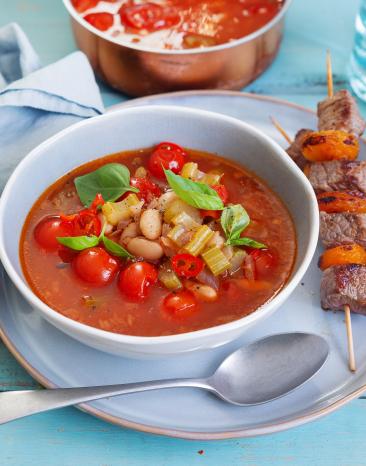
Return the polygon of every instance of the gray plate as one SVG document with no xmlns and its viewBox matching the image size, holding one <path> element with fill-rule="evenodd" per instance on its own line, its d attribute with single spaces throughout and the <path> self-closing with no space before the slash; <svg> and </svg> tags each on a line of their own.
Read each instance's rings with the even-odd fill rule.
<svg viewBox="0 0 366 466">
<path fill-rule="evenodd" d="M 238 407 L 228 405 L 207 393 L 191 389 L 182 389 L 131 395 L 103 400 L 81 406 L 86 411 L 108 421 L 147 432 L 192 439 L 215 439 L 251 436 L 275 432 L 299 425 L 331 412 L 362 393 L 366 388 L 366 338 L 366 318 L 352 315 L 358 372 L 352 375 L 347 368 L 347 348 L 343 313 L 325 313 L 319 307 L 319 283 L 320 277 L 315 258 L 303 281 L 282 308 L 260 325 L 251 330 L 239 340 L 220 348 L 204 353 L 188 355 L 162 361 L 138 361 L 121 358 L 96 351 L 73 340 L 49 325 L 26 303 L 3 273 L 1 279 L 0 312 L 0 333 L 5 343 L 17 359 L 39 382 L 48 387 L 63 387 L 119 383 L 170 377 L 193 377 L 207 374 L 234 348 L 263 336 L 279 332 L 306 331 L 319 334 L 326 338 L 331 348 L 330 358 L 324 367 L 313 379 L 291 394 L 270 403 L 253 407 Z M 221 112 L 238 118 L 256 126 L 285 146 L 283 139 L 271 125 L 269 115 L 275 116 L 292 136 L 301 127 L 317 127 L 314 113 L 282 101 L 239 93 L 223 92 L 187 92 L 150 97 L 131 101 L 123 105 L 160 104 L 183 105 Z M 362 142 L 362 159 L 366 152 L 366 145 Z"/>
</svg>

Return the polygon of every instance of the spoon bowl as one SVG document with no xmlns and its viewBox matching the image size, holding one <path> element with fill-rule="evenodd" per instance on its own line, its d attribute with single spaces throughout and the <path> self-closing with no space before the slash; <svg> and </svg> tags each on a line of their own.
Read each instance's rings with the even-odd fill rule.
<svg viewBox="0 0 366 466">
<path fill-rule="evenodd" d="M 241 348 L 231 354 L 223 361 L 215 372 L 207 381 L 218 396 L 228 402 L 242 406 L 260 404 L 276 399 L 290 392 L 303 384 L 317 373 L 327 359 L 329 352 L 329 346 L 323 338 L 317 335 L 298 332 L 283 334 L 272 335 Z"/>
</svg>

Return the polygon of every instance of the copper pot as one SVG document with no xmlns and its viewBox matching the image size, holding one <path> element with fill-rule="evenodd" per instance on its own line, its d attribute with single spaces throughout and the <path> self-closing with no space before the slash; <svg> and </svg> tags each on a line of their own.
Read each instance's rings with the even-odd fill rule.
<svg viewBox="0 0 366 466">
<path fill-rule="evenodd" d="M 149 48 L 136 44 L 124 44 L 104 33 L 94 28 L 77 13 L 72 6 L 70 0 L 63 0 L 70 15 L 73 32 L 78 46 L 88 57 L 95 72 L 111 86 L 131 96 L 140 96 L 172 91 L 192 89 L 240 89 L 261 74 L 272 62 L 278 51 L 282 36 L 285 14 L 292 0 L 287 0 L 278 14 L 262 28 L 249 35 L 234 41 L 213 47 L 184 50 L 164 50 Z"/>
</svg>

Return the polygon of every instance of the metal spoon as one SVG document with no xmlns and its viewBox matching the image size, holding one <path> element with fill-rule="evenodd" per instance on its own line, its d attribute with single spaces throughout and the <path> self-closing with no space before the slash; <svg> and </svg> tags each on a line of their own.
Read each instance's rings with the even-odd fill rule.
<svg viewBox="0 0 366 466">
<path fill-rule="evenodd" d="M 303 333 L 288 333 L 269 336 L 237 350 L 228 356 L 210 377 L 195 379 L 173 379 L 94 387 L 64 388 L 40 390 L 11 391 L 0 393 L 0 424 L 33 414 L 49 410 L 68 406 L 103 398 L 132 393 L 166 388 L 195 387 L 208 390 L 229 403 L 244 406 L 254 405 L 271 401 L 288 393 L 301 385 L 313 376 L 323 365 L 327 358 L 329 350 L 327 342 L 320 336 Z"/>
</svg>

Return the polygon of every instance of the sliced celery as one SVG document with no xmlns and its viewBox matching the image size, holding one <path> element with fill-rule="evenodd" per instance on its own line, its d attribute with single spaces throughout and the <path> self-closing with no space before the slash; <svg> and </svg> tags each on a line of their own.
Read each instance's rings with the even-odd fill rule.
<svg viewBox="0 0 366 466">
<path fill-rule="evenodd" d="M 136 194 L 130 194 L 123 200 L 119 202 L 114 203 L 110 202 L 105 203 L 102 207 L 102 211 L 107 220 L 111 225 L 117 225 L 120 221 L 129 219 L 132 215 L 131 208 L 132 207 L 140 203 L 140 202 Z"/>
<path fill-rule="evenodd" d="M 161 270 L 159 272 L 158 277 L 160 281 L 164 286 L 170 290 L 177 290 L 182 288 L 182 284 L 178 277 L 173 270 L 169 270 L 167 267 L 163 266 Z"/>
<path fill-rule="evenodd" d="M 182 225 L 178 225 L 171 229 L 167 235 L 167 237 L 177 245 L 180 247 L 184 246 L 184 242 L 182 239 L 182 234 L 183 236 L 186 232 L 185 228 Z"/>
<path fill-rule="evenodd" d="M 184 248 L 186 252 L 195 256 L 199 255 L 203 251 L 207 244 L 213 236 L 214 232 L 206 225 L 201 225 L 198 229 L 194 234 L 191 240 Z"/>
<path fill-rule="evenodd" d="M 230 264 L 229 273 L 232 274 L 239 270 L 240 269 L 247 254 L 243 249 L 235 249 L 234 253 L 231 259 L 230 260 Z"/>
<path fill-rule="evenodd" d="M 216 185 L 220 183 L 221 176 L 220 174 L 210 173 L 206 173 L 202 178 L 200 181 L 201 182 L 211 186 Z"/>
<path fill-rule="evenodd" d="M 171 223 L 172 219 L 181 213 L 184 212 L 191 217 L 197 222 L 202 222 L 199 212 L 199 210 L 194 207 L 190 206 L 180 199 L 173 200 L 175 201 L 169 203 L 164 213 L 164 222 Z"/>
<path fill-rule="evenodd" d="M 219 248 L 215 247 L 209 249 L 202 253 L 202 257 L 209 268 L 214 275 L 217 276 L 221 274 L 225 271 L 230 267 L 230 263 L 222 251 Z"/>
</svg>

